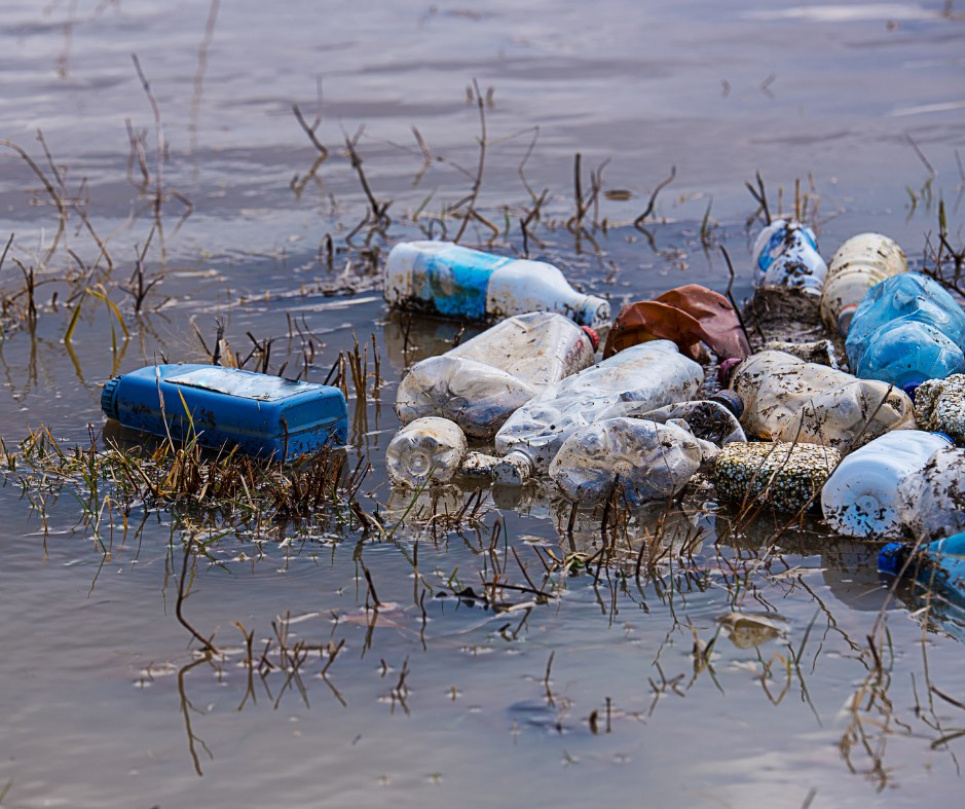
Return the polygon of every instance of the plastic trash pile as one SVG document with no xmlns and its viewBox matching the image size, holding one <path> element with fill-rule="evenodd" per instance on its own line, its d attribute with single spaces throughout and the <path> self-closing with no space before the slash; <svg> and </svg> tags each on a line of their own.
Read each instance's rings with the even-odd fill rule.
<svg viewBox="0 0 965 809">
<path fill-rule="evenodd" d="M 930 277 L 910 271 L 902 248 L 886 236 L 867 232 L 848 239 L 825 264 L 813 230 L 799 222 L 780 218 L 761 231 L 752 251 L 756 295 L 744 316 L 753 316 L 759 297 L 791 307 L 821 339 L 805 343 L 782 336 L 753 353 L 741 317 L 722 294 L 691 284 L 624 307 L 610 324 L 607 301 L 575 291 L 559 269 L 545 263 L 503 258 L 441 242 L 400 243 L 391 251 L 386 266 L 385 299 L 395 308 L 497 324 L 448 352 L 414 364 L 399 386 L 395 408 L 403 426 L 387 447 L 388 474 L 397 491 L 411 493 L 461 478 L 484 478 L 502 490 L 536 480 L 581 509 L 615 498 L 630 507 L 668 499 L 696 480 L 712 482 L 715 500 L 740 509 L 767 507 L 792 515 L 812 512 L 841 534 L 873 540 L 904 540 L 883 550 L 882 571 L 922 579 L 921 570 L 946 570 L 949 553 L 965 571 L 965 540 L 949 546 L 951 535 L 965 531 L 965 341 L 965 313 L 952 295 Z M 965 580 L 957 568 L 941 580 L 965 598 Z"/>
</svg>

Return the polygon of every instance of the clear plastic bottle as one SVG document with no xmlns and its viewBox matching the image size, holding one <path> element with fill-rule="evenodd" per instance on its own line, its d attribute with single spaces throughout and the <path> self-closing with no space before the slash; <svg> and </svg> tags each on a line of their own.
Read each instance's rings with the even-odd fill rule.
<svg viewBox="0 0 965 809">
<path fill-rule="evenodd" d="M 928 379 L 939 379 L 965 370 L 965 314 L 953 297 L 934 280 L 920 274 L 908 272 L 884 280 L 870 289 L 854 313 L 846 342 L 846 350 L 851 369 L 858 377 L 889 382 L 909 392 Z"/>
<path fill-rule="evenodd" d="M 468 436 L 490 440 L 512 412 L 550 385 L 593 364 L 598 341 L 593 330 L 578 326 L 564 316 L 547 312 L 535 312 L 507 319 L 440 356 L 428 358 L 414 365 L 398 386 L 395 409 L 401 423 L 407 424 L 418 418 L 437 416 L 455 421 Z"/>
<path fill-rule="evenodd" d="M 598 327 L 609 322 L 610 304 L 602 298 L 575 291 L 558 268 L 543 262 L 499 256 L 440 241 L 399 242 L 389 253 L 385 270 L 384 298 L 390 306 L 446 316 L 488 321 L 534 311 L 554 311 L 567 316 L 583 326 Z"/>
<path fill-rule="evenodd" d="M 465 435 L 458 425 L 447 419 L 435 417 L 425 417 L 413 421 L 398 431 L 389 444 L 386 451 L 387 470 L 390 480 L 397 486 L 417 489 L 431 483 L 446 483 L 456 475 L 468 451 L 468 445 Z"/>
<path fill-rule="evenodd" d="M 965 531 L 965 450 L 950 445 L 941 447 L 932 454 L 923 467 L 905 476 L 900 483 L 898 491 L 897 509 L 909 535 L 926 542 L 945 537 L 956 532 Z"/>
<path fill-rule="evenodd" d="M 910 429 L 890 432 L 875 439 L 845 457 L 823 487 L 821 498 L 822 511 L 829 526 L 839 533 L 856 537 L 868 537 L 898 538 L 903 532 L 903 523 L 898 507 L 899 485 L 906 476 L 923 468 L 933 454 L 938 450 L 949 445 L 948 438 L 939 434 Z"/>
<path fill-rule="evenodd" d="M 752 251 L 755 269 L 755 286 L 778 286 L 796 288 L 813 295 L 820 296 L 828 269 L 819 252 L 816 237 L 812 229 L 795 220 L 778 219 L 774 221 L 759 234 Z"/>
<path fill-rule="evenodd" d="M 574 431 L 594 421 L 642 413 L 670 403 L 693 400 L 704 380 L 703 367 L 681 355 L 674 344 L 666 340 L 655 340 L 631 347 L 550 387 L 515 412 L 495 436 L 496 453 L 505 457 L 494 471 L 496 482 L 513 485 L 538 472 L 543 474 L 563 443 Z"/>
<path fill-rule="evenodd" d="M 854 313 L 870 288 L 886 278 L 908 272 L 907 258 L 898 243 L 886 236 L 875 233 L 862 233 L 848 239 L 838 249 L 831 260 L 823 289 L 820 306 L 821 317 L 827 327 L 843 336 L 847 336 Z"/>
<path fill-rule="evenodd" d="M 663 424 L 640 418 L 617 417 L 598 421 L 576 430 L 565 440 L 549 466 L 549 475 L 557 484 L 567 499 L 581 505 L 593 505 L 604 500 L 617 490 L 623 501 L 631 505 L 668 497 L 684 486 L 700 468 L 704 457 L 703 442 L 699 441 L 689 432 L 674 424 Z"/>
<path fill-rule="evenodd" d="M 746 442 L 746 435 L 739 420 L 743 412 L 743 399 L 733 391 L 721 390 L 707 399 L 673 404 L 642 413 L 639 417 L 660 423 L 675 424 L 685 429 L 695 437 L 721 447 L 733 442 Z"/>
<path fill-rule="evenodd" d="M 850 451 L 855 443 L 865 443 L 893 429 L 910 428 L 915 425 L 912 401 L 907 394 L 880 381 L 859 379 L 843 371 L 805 361 L 780 351 L 766 350 L 752 356 L 735 369 L 730 385 L 744 400 L 744 413 L 740 421 L 748 435 L 771 440 L 812 442 Z"/>
</svg>

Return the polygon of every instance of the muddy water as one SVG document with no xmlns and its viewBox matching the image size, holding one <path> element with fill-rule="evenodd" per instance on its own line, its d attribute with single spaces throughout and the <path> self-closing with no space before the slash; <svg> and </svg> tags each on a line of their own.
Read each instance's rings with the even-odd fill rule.
<svg viewBox="0 0 965 809">
<path fill-rule="evenodd" d="M 10 308 L 0 344 L 2 437 L 10 449 L 42 422 L 69 447 L 101 429 L 99 388 L 110 375 L 162 357 L 187 361 L 205 356 L 193 324 L 210 345 L 219 315 L 236 350 L 273 337 L 271 368 L 306 363 L 295 323 L 315 335 L 308 377 L 322 379 L 340 350 L 375 335 L 385 384 L 352 424 L 350 459 L 372 461 L 361 504 L 397 528 L 389 540 L 273 525 L 208 533 L 211 560 L 188 561 L 186 616 L 222 653 L 209 661 L 176 617 L 185 527 L 164 510 L 133 509 L 127 524 L 102 516 L 98 543 L 84 515 L 91 502 L 66 490 L 42 503 L 11 480 L 0 492 L 4 519 L 0 791 L 9 806 L 315 805 L 585 804 L 601 799 L 681 806 L 812 806 L 919 805 L 923 794 L 950 803 L 960 792 L 958 732 L 964 688 L 955 623 L 931 624 L 879 583 L 870 548 L 832 536 L 818 523 L 787 528 L 772 517 L 739 527 L 695 492 L 664 532 L 662 543 L 690 551 L 670 564 L 636 567 L 639 545 L 656 516 L 636 516 L 623 563 L 588 570 L 580 563 L 600 547 L 600 513 L 581 514 L 568 529 L 569 511 L 540 492 L 485 491 L 474 519 L 458 527 L 402 521 L 381 467 L 383 448 L 397 426 L 390 405 L 404 365 L 450 345 L 459 326 L 428 321 L 405 325 L 385 315 L 372 262 L 395 239 L 461 224 L 432 222 L 474 188 L 484 125 L 487 145 L 477 208 L 497 229 L 494 250 L 522 250 L 520 223 L 546 188 L 529 252 L 558 262 L 579 283 L 620 303 L 690 281 L 725 288 L 729 276 L 716 245 L 725 243 L 738 268 L 735 295 L 750 294 L 746 221 L 756 207 L 743 185 L 761 171 L 774 206 L 792 206 L 796 179 L 814 207 L 824 253 L 857 231 L 871 227 L 899 239 L 914 263 L 922 261 L 944 195 L 953 245 L 961 241 L 962 20 L 941 15 L 943 4 L 653 3 L 484 3 L 475 5 L 288 3 L 26 2 L 10 0 L 0 24 L 0 226 L 15 237 L 0 275 L 4 297 L 13 299 L 33 267 L 40 310 L 32 328 Z M 579 239 L 562 226 L 574 213 L 574 158 L 580 152 L 584 193 L 601 170 L 603 196 Z M 355 229 L 371 206 L 344 144 L 352 141 L 377 206 L 391 200 L 385 235 Z M 148 279 L 160 278 L 137 317 L 125 286 L 141 253 Z M 63 341 L 73 309 L 63 303 L 88 288 L 117 302 L 128 337 L 107 305 L 88 291 L 69 348 Z M 314 647 L 294 677 L 277 655 L 278 634 Z M 567 558 L 568 575 L 550 577 L 546 599 L 534 597 L 520 566 L 540 585 L 550 553 Z M 630 226 L 673 166 L 646 233 Z M 63 234 L 52 195 L 14 146 L 26 151 L 67 209 Z M 496 574 L 509 584 L 495 609 L 477 596 Z M 324 162 L 291 112 L 294 104 L 330 154 Z M 435 510 L 460 509 L 467 492 L 438 492 Z M 484 244 L 493 232 L 477 219 L 464 240 Z M 325 650 L 345 642 L 323 679 Z M 109 271 L 83 216 L 112 256 Z M 253 633 L 253 670 L 238 625 Z M 699 232 L 709 206 L 708 251 Z M 466 102 L 475 81 L 484 104 Z M 161 140 L 160 214 L 155 217 Z"/>
</svg>

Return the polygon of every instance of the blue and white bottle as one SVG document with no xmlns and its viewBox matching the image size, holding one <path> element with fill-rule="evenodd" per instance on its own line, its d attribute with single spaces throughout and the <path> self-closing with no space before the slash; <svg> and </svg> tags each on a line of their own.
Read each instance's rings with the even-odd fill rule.
<svg viewBox="0 0 965 809">
<path fill-rule="evenodd" d="M 558 268 L 543 262 L 499 256 L 463 247 L 450 242 L 417 241 L 399 243 L 391 250 L 386 263 L 384 297 L 390 306 L 438 315 L 481 321 L 491 321 L 535 311 L 553 311 L 567 316 L 578 324 L 596 328 L 610 320 L 610 304 L 603 298 L 579 293 L 572 287 Z"/>
<path fill-rule="evenodd" d="M 814 230 L 794 220 L 779 219 L 774 221 L 758 235 L 752 251 L 754 260 L 755 286 L 780 286 L 800 289 L 807 293 L 820 296 L 828 270 L 826 263 L 820 255 Z"/>
</svg>

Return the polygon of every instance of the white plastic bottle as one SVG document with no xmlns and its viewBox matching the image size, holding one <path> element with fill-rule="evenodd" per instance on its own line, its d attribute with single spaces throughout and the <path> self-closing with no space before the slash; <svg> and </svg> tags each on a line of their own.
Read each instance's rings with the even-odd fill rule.
<svg viewBox="0 0 965 809">
<path fill-rule="evenodd" d="M 617 417 L 592 423 L 573 432 L 563 443 L 549 466 L 549 475 L 557 484 L 567 499 L 581 505 L 593 505 L 603 501 L 616 490 L 623 501 L 631 505 L 670 496 L 684 486 L 699 469 L 704 459 L 703 445 L 708 443 L 699 441 L 689 432 L 674 424 L 663 424 L 640 418 Z"/>
<path fill-rule="evenodd" d="M 907 272 L 908 268 L 907 259 L 899 244 L 887 236 L 875 233 L 863 233 L 847 239 L 838 249 L 830 262 L 821 298 L 820 309 L 822 320 L 829 329 L 835 330 L 843 336 L 847 336 L 852 317 L 867 292 L 872 286 L 889 277 Z"/>
<path fill-rule="evenodd" d="M 859 379 L 843 371 L 814 363 L 808 363 L 785 352 L 765 350 L 750 357 L 735 369 L 729 386 L 743 398 L 744 410 L 741 422 L 748 434 L 759 438 L 792 442 L 801 441 L 835 447 L 845 453 L 891 430 L 914 427 L 914 412 L 911 399 L 903 391 L 878 380 Z"/>
<path fill-rule="evenodd" d="M 407 424 L 418 418 L 434 416 L 450 419 L 459 425 L 468 436 L 490 440 L 512 412 L 550 385 L 593 364 L 598 338 L 588 327 L 580 327 L 562 315 L 548 312 L 534 312 L 505 320 L 440 356 L 428 358 L 414 365 L 398 386 L 395 409 L 401 423 Z"/>
<path fill-rule="evenodd" d="M 543 262 L 498 256 L 463 247 L 450 242 L 417 241 L 399 243 L 390 251 L 385 268 L 384 298 L 390 306 L 446 316 L 483 320 L 493 320 L 533 311 L 552 311 L 565 315 L 579 324 L 596 328 L 609 322 L 610 304 L 603 298 L 579 293 L 572 287 L 558 268 Z"/>
<path fill-rule="evenodd" d="M 907 475 L 899 485 L 897 509 L 912 538 L 926 542 L 937 540 L 965 530 L 965 450 L 948 444 L 936 450 L 922 467 Z"/>
<path fill-rule="evenodd" d="M 856 537 L 897 538 L 903 534 L 903 521 L 898 508 L 899 485 L 906 476 L 922 469 L 936 451 L 951 444 L 948 439 L 940 434 L 908 429 L 890 432 L 877 438 L 846 456 L 837 467 L 822 489 L 821 503 L 824 516 L 830 527 L 839 533 Z"/>
<path fill-rule="evenodd" d="M 431 483 L 444 483 L 452 479 L 458 471 L 468 451 L 467 440 L 459 426 L 445 418 L 425 417 L 414 421 L 404 427 L 393 437 L 386 450 L 387 472 L 392 483 L 398 486 L 417 489 Z"/>
<path fill-rule="evenodd" d="M 779 219 L 774 221 L 759 234 L 752 251 L 755 265 L 755 286 L 796 288 L 812 295 L 820 295 L 828 270 L 827 266 L 819 252 L 814 231 L 798 221 Z"/>
<path fill-rule="evenodd" d="M 965 374 L 954 374 L 942 379 L 935 379 L 924 382 L 915 390 L 914 397 L 917 423 L 922 430 L 939 431 L 948 435 L 957 443 L 965 443 Z"/>
<path fill-rule="evenodd" d="M 495 481 L 516 486 L 534 473 L 544 473 L 564 441 L 576 430 L 595 421 L 646 412 L 664 405 L 694 399 L 704 379 L 703 367 L 679 353 L 675 344 L 667 340 L 655 340 L 627 348 L 604 361 L 551 386 L 514 413 L 495 436 L 496 453 L 505 457 L 494 471 Z"/>
</svg>

